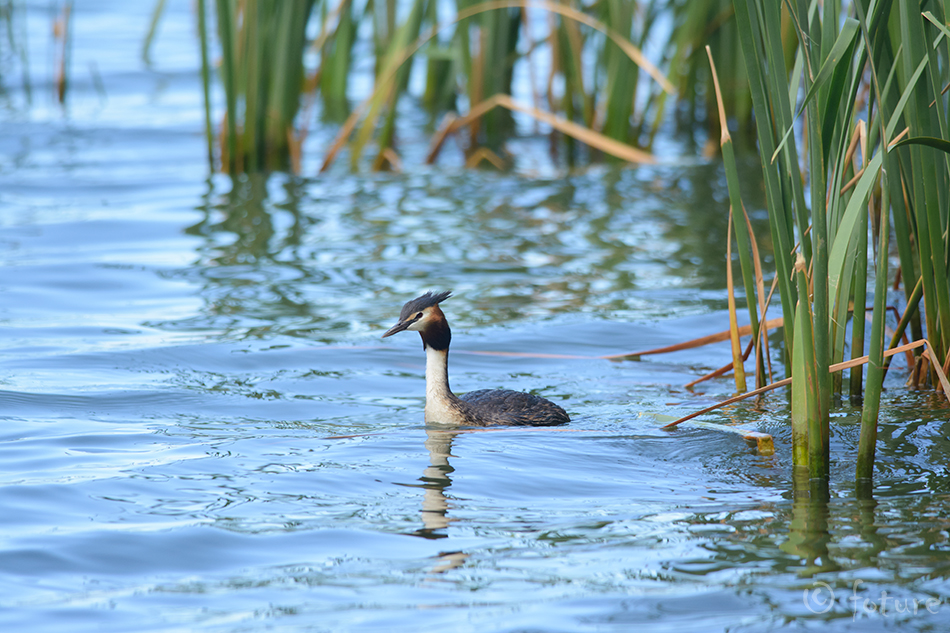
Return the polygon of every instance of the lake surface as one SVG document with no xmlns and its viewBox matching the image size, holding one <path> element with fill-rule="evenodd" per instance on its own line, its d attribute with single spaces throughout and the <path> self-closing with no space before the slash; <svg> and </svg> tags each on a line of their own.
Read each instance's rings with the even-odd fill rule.
<svg viewBox="0 0 950 633">
<path fill-rule="evenodd" d="M 461 170 L 452 161 L 405 175 L 315 174 L 319 149 L 333 129 L 313 131 L 303 177 L 209 178 L 204 160 L 196 48 L 188 2 L 170 2 L 149 68 L 137 58 L 150 8 L 102 0 L 76 7 L 71 93 L 64 109 L 51 96 L 48 4 L 27 2 L 23 25 L 30 38 L 31 106 L 14 75 L 5 75 L 0 115 L 0 625 L 4 631 L 593 631 L 946 630 L 950 623 L 950 426 L 945 402 L 903 388 L 903 366 L 895 363 L 883 407 L 873 499 L 856 499 L 852 483 L 860 410 L 844 403 L 833 412 L 833 476 L 827 501 L 792 495 L 787 398 L 779 392 L 707 417 L 707 422 L 738 423 L 774 435 L 777 453 L 763 456 L 736 434 L 693 427 L 660 432 L 663 421 L 732 395 L 728 378 L 688 391 L 682 385 L 732 359 L 724 345 L 618 363 L 597 356 L 658 347 L 727 328 L 724 258 L 727 193 L 719 164 L 686 157 L 657 168 L 598 167 L 571 174 L 558 172 L 528 138 L 526 164 L 509 174 Z M 405 301 L 428 289 L 451 289 L 457 294 L 442 305 L 455 331 L 450 371 L 456 391 L 505 386 L 541 394 L 565 406 L 574 421 L 564 428 L 450 432 L 422 424 L 424 354 L 414 333 L 380 341 Z M 748 166 L 753 193 L 756 156 Z"/>
</svg>

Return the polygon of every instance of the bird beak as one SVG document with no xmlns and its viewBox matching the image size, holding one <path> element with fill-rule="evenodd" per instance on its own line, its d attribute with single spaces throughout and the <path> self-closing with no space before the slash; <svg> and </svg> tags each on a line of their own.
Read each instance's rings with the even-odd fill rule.
<svg viewBox="0 0 950 633">
<path fill-rule="evenodd" d="M 407 329 L 411 325 L 413 321 L 405 320 L 406 321 L 401 321 L 391 327 L 388 331 L 383 334 L 381 338 L 385 338 Z"/>
</svg>

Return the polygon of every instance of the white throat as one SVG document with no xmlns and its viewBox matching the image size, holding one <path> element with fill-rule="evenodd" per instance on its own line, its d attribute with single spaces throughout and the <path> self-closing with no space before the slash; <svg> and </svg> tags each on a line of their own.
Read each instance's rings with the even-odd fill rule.
<svg viewBox="0 0 950 633">
<path fill-rule="evenodd" d="M 431 347 L 426 347 L 426 390 L 425 423 L 457 423 L 460 413 L 455 403 L 456 399 L 449 386 L 447 365 L 448 357 L 448 350 L 437 350 Z"/>
</svg>

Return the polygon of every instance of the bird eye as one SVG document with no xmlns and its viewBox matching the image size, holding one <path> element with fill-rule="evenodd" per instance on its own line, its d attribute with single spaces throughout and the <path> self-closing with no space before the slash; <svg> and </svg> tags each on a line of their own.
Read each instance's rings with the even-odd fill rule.
<svg viewBox="0 0 950 633">
<path fill-rule="evenodd" d="M 423 316 L 423 312 L 419 312 L 416 316 L 416 319 L 418 319 L 422 317 Z"/>
</svg>

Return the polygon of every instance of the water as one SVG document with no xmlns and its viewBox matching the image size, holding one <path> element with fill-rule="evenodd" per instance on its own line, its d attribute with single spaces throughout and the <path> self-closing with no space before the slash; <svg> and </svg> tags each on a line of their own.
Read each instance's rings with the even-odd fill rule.
<svg viewBox="0 0 950 633">
<path fill-rule="evenodd" d="M 850 484 L 860 411 L 843 404 L 834 414 L 832 491 L 827 503 L 791 495 L 787 402 L 779 392 L 706 419 L 742 422 L 775 435 L 777 454 L 765 457 L 736 435 L 694 428 L 660 432 L 663 417 L 693 411 L 731 393 L 725 379 L 689 392 L 680 386 L 731 358 L 724 347 L 612 363 L 594 356 L 662 346 L 725 328 L 723 181 L 716 164 L 684 164 L 648 169 L 595 168 L 568 176 L 550 168 L 500 175 L 441 167 L 402 176 L 335 173 L 330 177 L 206 178 L 189 4 L 171 2 L 149 70 L 135 58 L 148 7 L 121 15 L 106 1 L 77 8 L 73 91 L 65 112 L 48 97 L 45 8 L 29 7 L 35 103 L 27 110 L 6 76 L 0 165 L 0 626 L 10 631 L 591 631 L 942 630 L 950 623 L 947 408 L 928 394 L 907 392 L 894 371 L 885 403 L 873 500 L 857 500 Z M 574 420 L 564 429 L 451 432 L 422 425 L 424 356 L 414 333 L 379 341 L 404 301 L 429 288 L 456 291 L 443 306 L 455 330 L 450 374 L 457 391 L 500 386 L 533 391 L 562 403 Z M 532 353 L 587 357 L 537 359 Z M 89 78 L 98 71 L 105 94 Z M 309 155 L 319 154 L 319 130 Z"/>
</svg>

